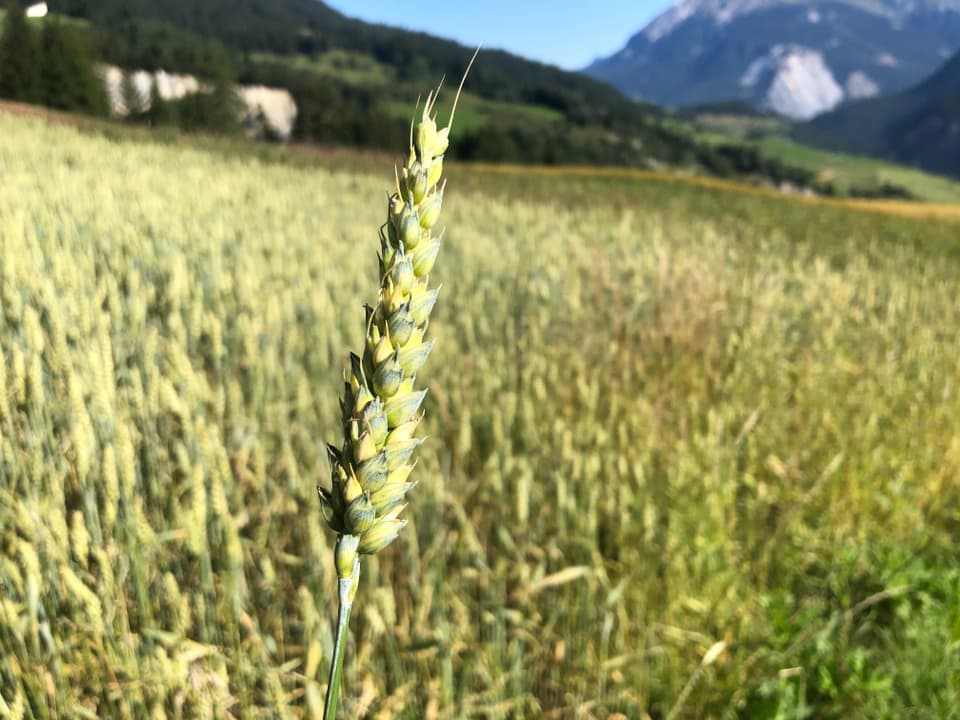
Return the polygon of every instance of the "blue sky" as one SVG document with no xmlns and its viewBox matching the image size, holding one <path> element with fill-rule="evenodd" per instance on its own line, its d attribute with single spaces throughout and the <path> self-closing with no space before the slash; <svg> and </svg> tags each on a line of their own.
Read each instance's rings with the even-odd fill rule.
<svg viewBox="0 0 960 720">
<path fill-rule="evenodd" d="M 488 48 L 501 48 L 526 57 L 572 69 L 579 69 L 597 57 L 610 54 L 621 48 L 630 37 L 650 20 L 672 4 L 671 0 L 557 0 L 551 3 L 540 0 L 449 0 L 443 2 L 415 2 L 400 0 L 325 0 L 328 5 L 351 17 L 422 31 L 456 40 L 468 46 L 482 44 Z"/>
</svg>

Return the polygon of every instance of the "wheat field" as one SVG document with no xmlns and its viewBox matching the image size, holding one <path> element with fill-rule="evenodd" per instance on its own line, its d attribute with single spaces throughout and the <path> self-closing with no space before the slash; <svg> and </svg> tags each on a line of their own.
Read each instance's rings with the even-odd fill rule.
<svg viewBox="0 0 960 720">
<path fill-rule="evenodd" d="M 444 287 L 429 331 L 438 341 L 423 379 L 429 388 L 418 487 L 402 538 L 366 564 L 345 669 L 344 718 L 957 718 L 960 697 L 960 233 L 955 223 L 890 217 L 657 179 L 506 174 L 452 167 L 443 255 L 434 274 Z M 325 442 L 339 434 L 337 402 L 349 349 L 362 345 L 365 294 L 376 285 L 377 230 L 393 176 L 338 161 L 303 167 L 138 140 L 114 140 L 30 119 L 0 119 L 0 718 L 316 718 L 322 709 L 336 604 L 333 534 L 322 521 L 315 486 L 330 481 Z"/>
</svg>

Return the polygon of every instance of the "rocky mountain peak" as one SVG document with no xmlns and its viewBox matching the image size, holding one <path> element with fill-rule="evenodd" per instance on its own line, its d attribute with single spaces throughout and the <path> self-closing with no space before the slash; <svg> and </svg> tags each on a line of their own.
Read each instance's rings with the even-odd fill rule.
<svg viewBox="0 0 960 720">
<path fill-rule="evenodd" d="M 899 90 L 918 82 L 960 47 L 960 0 L 682 0 L 637 32 L 620 52 L 591 64 L 584 72 L 614 85 L 632 96 L 671 106 L 738 100 L 794 118 L 806 119 L 850 100 Z"/>
</svg>

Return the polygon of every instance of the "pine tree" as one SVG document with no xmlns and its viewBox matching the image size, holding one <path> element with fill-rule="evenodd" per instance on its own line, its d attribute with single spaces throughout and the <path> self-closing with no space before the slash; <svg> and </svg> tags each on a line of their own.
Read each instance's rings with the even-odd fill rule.
<svg viewBox="0 0 960 720">
<path fill-rule="evenodd" d="M 216 69 L 213 84 L 213 88 L 209 95 L 207 124 L 210 130 L 227 133 L 238 132 L 241 128 L 241 117 L 243 105 L 234 85 L 232 71 L 227 65 Z"/>
<path fill-rule="evenodd" d="M 69 48 L 59 23 L 55 22 L 46 22 L 41 33 L 41 43 L 42 57 L 39 88 L 39 99 L 43 104 L 57 109 L 70 110 L 75 108 L 75 89 L 72 78 L 72 66 Z"/>
<path fill-rule="evenodd" d="M 207 70 L 206 75 L 209 80 L 208 88 L 187 96 L 177 103 L 180 113 L 180 124 L 184 129 L 207 131 L 226 134 L 237 133 L 242 129 L 241 120 L 243 104 L 234 86 L 232 67 L 228 56 L 224 53 L 217 53 L 206 60 Z"/>
<path fill-rule="evenodd" d="M 6 4 L 7 11 L 0 40 L 0 97 L 25 102 L 34 102 L 38 100 L 39 61 L 40 57 L 38 43 L 33 30 L 29 27 L 24 9 L 16 0 L 12 0 Z"/>
<path fill-rule="evenodd" d="M 54 21 L 46 21 L 41 34 L 41 46 L 42 56 L 39 89 L 39 99 L 43 104 L 54 108 L 97 115 L 107 114 L 108 104 L 104 83 L 95 69 L 93 56 L 82 38 L 76 33 Z"/>
</svg>

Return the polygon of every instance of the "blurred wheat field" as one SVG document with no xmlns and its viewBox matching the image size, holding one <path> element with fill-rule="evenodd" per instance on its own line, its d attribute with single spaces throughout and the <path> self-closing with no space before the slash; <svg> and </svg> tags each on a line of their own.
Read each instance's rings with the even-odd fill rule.
<svg viewBox="0 0 960 720">
<path fill-rule="evenodd" d="M 458 170 L 446 200 L 448 232 L 435 275 L 444 285 L 430 332 L 439 340 L 427 368 L 427 434 L 409 526 L 395 546 L 365 565 L 345 671 L 344 716 L 380 718 L 957 717 L 960 698 L 960 236 L 956 224 L 879 216 L 648 180 L 511 177 Z M 15 718 L 319 718 L 336 603 L 332 547 L 313 488 L 329 479 L 324 442 L 337 436 L 337 400 L 347 353 L 362 343 L 362 304 L 376 285 L 376 231 L 391 178 L 345 166 L 302 168 L 149 143 L 117 142 L 31 121 L 0 118 L 0 715 Z"/>
</svg>

